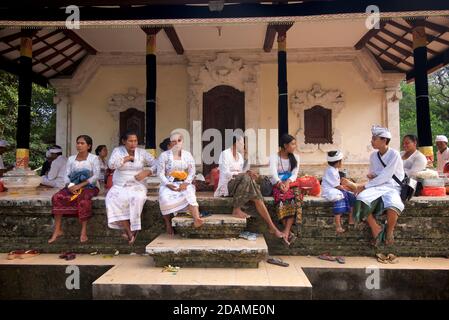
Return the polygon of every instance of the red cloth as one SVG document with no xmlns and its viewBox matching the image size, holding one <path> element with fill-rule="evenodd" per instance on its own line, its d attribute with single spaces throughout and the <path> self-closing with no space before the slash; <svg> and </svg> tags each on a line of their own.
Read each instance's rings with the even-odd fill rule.
<svg viewBox="0 0 449 320">
<path fill-rule="evenodd" d="M 290 186 L 296 186 L 300 188 L 309 188 L 311 189 L 307 189 L 307 194 L 313 196 L 319 196 L 321 192 L 321 187 L 319 181 L 316 177 L 312 176 L 302 176 L 304 177 L 299 177 L 295 182 L 291 183 L 290 182 Z"/>
<path fill-rule="evenodd" d="M 217 166 L 216 168 L 214 168 L 210 171 L 210 175 L 211 179 L 210 184 L 213 184 L 214 186 L 214 191 L 218 188 L 219 178 L 220 172 Z"/>
<path fill-rule="evenodd" d="M 3 182 L 0 181 L 0 192 L 3 192 L 5 188 L 4 187 Z"/>
<path fill-rule="evenodd" d="M 71 202 L 72 193 L 66 188 L 64 188 L 53 195 L 52 200 L 52 213 L 55 215 L 61 215 L 65 216 L 78 217 L 80 221 L 87 221 L 92 215 L 92 198 L 98 194 L 99 190 L 98 188 L 88 189 L 89 188 L 84 188 L 79 196 Z"/>
<path fill-rule="evenodd" d="M 446 188 L 444 187 L 434 187 L 424 186 L 421 192 L 421 196 L 432 196 L 439 197 L 446 196 Z"/>
</svg>

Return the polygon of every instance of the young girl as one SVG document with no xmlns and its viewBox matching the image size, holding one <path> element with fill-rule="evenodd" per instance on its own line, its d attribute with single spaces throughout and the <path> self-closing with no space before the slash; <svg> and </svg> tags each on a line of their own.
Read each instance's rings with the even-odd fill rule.
<svg viewBox="0 0 449 320">
<path fill-rule="evenodd" d="M 322 197 L 329 201 L 334 202 L 333 211 L 335 218 L 336 232 L 341 233 L 345 232 L 341 224 L 341 214 L 349 214 L 349 225 L 354 225 L 351 212 L 356 198 L 353 192 L 345 190 L 351 185 L 346 179 L 340 179 L 339 169 L 342 167 L 343 154 L 339 151 L 330 151 L 327 156 L 328 166 L 325 171 L 322 180 Z"/>
</svg>

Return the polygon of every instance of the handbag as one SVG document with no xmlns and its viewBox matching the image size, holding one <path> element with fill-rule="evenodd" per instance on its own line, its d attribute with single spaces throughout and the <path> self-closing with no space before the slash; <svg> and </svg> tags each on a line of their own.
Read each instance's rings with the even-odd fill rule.
<svg viewBox="0 0 449 320">
<path fill-rule="evenodd" d="M 414 196 L 416 187 L 417 185 L 417 180 L 416 180 L 405 175 L 404 179 L 401 181 L 395 176 L 397 175 L 393 175 L 392 177 L 401 187 L 400 197 L 403 202 L 408 201 Z M 378 158 L 383 166 L 386 167 L 386 165 L 381 158 L 379 151 L 377 154 Z"/>
<path fill-rule="evenodd" d="M 259 182 L 260 184 L 260 189 L 263 196 L 266 197 L 272 196 L 273 188 L 272 184 L 269 177 L 267 176 L 262 176 Z"/>
</svg>

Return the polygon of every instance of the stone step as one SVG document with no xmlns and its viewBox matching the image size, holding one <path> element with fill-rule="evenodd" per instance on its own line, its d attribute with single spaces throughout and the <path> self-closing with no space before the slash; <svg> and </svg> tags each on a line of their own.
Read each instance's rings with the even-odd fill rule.
<svg viewBox="0 0 449 320">
<path fill-rule="evenodd" d="M 195 228 L 193 225 L 193 220 L 191 216 L 184 215 L 173 218 L 172 225 L 178 234 L 183 237 L 192 238 L 206 238 L 210 239 L 227 238 L 236 238 L 246 228 L 246 219 L 238 218 L 233 217 L 231 214 L 212 214 L 211 216 L 203 218 L 204 224 L 199 228 Z"/>
<path fill-rule="evenodd" d="M 269 264 L 264 261 L 260 262 L 259 268 L 238 269 L 232 268 L 181 268 L 177 273 L 161 272 L 161 267 L 156 267 L 153 260 L 148 258 L 144 260 L 136 260 L 132 263 L 122 263 L 112 268 L 92 284 L 93 299 L 162 299 L 166 300 L 181 299 L 195 300 L 204 299 L 224 300 L 245 299 L 301 299 L 308 300 L 312 298 L 312 286 L 303 270 L 294 265 L 284 268 Z"/>
<path fill-rule="evenodd" d="M 243 239 L 193 239 L 183 238 L 178 235 L 172 237 L 166 234 L 161 234 L 146 247 L 146 252 L 153 257 L 157 267 L 161 267 L 169 265 L 183 267 L 242 268 L 257 268 L 260 261 L 265 259 L 268 254 L 268 248 L 263 235 L 258 235 L 256 241 L 251 241 Z"/>
</svg>

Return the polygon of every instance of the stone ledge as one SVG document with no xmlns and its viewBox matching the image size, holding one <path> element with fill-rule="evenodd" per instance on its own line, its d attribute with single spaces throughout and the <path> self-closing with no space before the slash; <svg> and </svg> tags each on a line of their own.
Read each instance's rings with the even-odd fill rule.
<svg viewBox="0 0 449 320">
<path fill-rule="evenodd" d="M 268 254 L 268 248 L 263 236 L 259 235 L 256 241 L 250 241 L 242 239 L 188 239 L 177 236 L 171 237 L 165 234 L 159 236 L 146 246 L 146 251 L 154 260 L 156 266 L 162 266 L 171 265 L 199 267 L 223 267 L 246 268 L 257 268 L 260 261 L 266 258 Z"/>
<path fill-rule="evenodd" d="M 200 229 L 193 226 L 193 219 L 189 216 L 178 216 L 172 219 L 172 225 L 175 229 L 175 231 L 183 237 L 192 238 L 206 238 L 210 239 L 229 238 L 235 238 L 246 228 L 246 219 L 235 218 L 230 214 L 212 214 L 210 217 L 203 218 L 204 222 Z"/>
</svg>

